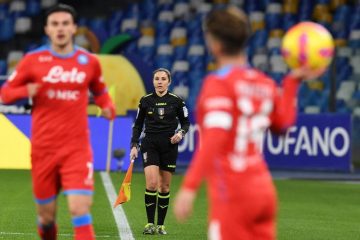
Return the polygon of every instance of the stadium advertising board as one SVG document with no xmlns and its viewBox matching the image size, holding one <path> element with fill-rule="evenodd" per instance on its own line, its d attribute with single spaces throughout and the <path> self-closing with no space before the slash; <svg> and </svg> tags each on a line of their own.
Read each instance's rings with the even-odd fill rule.
<svg viewBox="0 0 360 240">
<path fill-rule="evenodd" d="M 9 169 L 30 169 L 30 134 L 31 116 L 29 115 L 8 114 L 6 115 L 0 114 L 0 152 L 1 156 L 0 161 L 0 168 Z M 133 120 L 131 117 L 117 117 L 114 121 L 113 134 L 111 152 L 111 170 L 126 170 L 129 164 L 129 155 L 130 151 L 129 146 L 131 134 L 131 127 Z M 89 117 L 89 124 L 91 135 L 91 141 L 94 158 L 94 170 L 106 170 L 107 151 L 109 135 L 109 121 L 103 118 L 95 117 Z M 113 157 L 113 150 L 119 150 L 123 151 L 123 158 L 117 159 Z"/>
<path fill-rule="evenodd" d="M 189 112 L 189 116 L 190 124 L 188 132 L 180 143 L 178 148 L 179 152 L 177 163 L 178 166 L 186 166 L 189 164 L 198 142 L 199 142 L 199 128 L 195 121 L 194 113 Z"/>
<path fill-rule="evenodd" d="M 271 169 L 313 170 L 326 170 L 349 171 L 351 168 L 351 116 L 331 114 L 311 115 L 300 114 L 296 125 L 290 128 L 283 136 L 279 137 L 267 132 L 264 141 L 263 148 L 268 164 Z M 0 115 L 0 152 L 2 156 L 0 160 L 0 168 L 21 169 L 30 169 L 30 144 L 29 140 L 30 132 L 30 115 Z M 126 170 L 129 163 L 129 145 L 133 120 L 133 116 L 119 117 L 115 119 L 112 144 L 112 151 L 117 150 L 123 151 L 123 158 L 119 160 L 113 157 L 111 159 L 111 170 Z M 106 166 L 109 126 L 109 122 L 103 118 L 89 117 L 89 121 L 91 134 L 91 139 L 94 155 L 94 170 L 105 170 Z M 188 133 L 179 145 L 179 149 L 178 166 L 187 166 L 189 163 L 195 150 L 198 140 L 199 129 L 195 122 L 193 116 L 190 119 L 192 123 Z"/>
<path fill-rule="evenodd" d="M 114 171 L 119 170 L 127 171 L 126 170 L 129 165 L 130 142 L 133 119 L 129 117 L 118 117 L 114 120 L 113 131 L 112 136 L 113 136 L 112 140 L 110 169 Z M 91 142 L 93 151 L 94 159 L 94 169 L 102 171 L 106 169 L 106 165 L 108 150 L 109 128 L 109 121 L 103 118 L 89 117 L 89 125 L 91 133 Z M 116 159 L 113 155 L 114 150 L 119 150 L 123 151 L 123 157 L 120 159 Z"/>
<path fill-rule="evenodd" d="M 279 137 L 267 132 L 263 146 L 265 157 L 270 168 L 276 169 L 329 170 L 334 170 L 349 171 L 351 168 L 351 116 L 344 114 L 309 114 L 311 115 L 300 114 L 296 125 L 288 129 L 283 136 Z"/>
<path fill-rule="evenodd" d="M 263 150 L 268 164 L 271 169 L 308 170 L 326 170 L 349 171 L 351 168 L 351 116 L 339 114 L 321 114 L 317 115 L 313 114 L 309 115 L 303 114 L 299 114 L 297 124 L 289 129 L 285 134 L 279 137 L 268 131 L 263 143 Z M 178 161 L 179 165 L 186 165 L 190 161 L 196 145 L 199 130 L 192 117 L 190 129 L 184 140 L 179 145 L 179 157 Z"/>
</svg>

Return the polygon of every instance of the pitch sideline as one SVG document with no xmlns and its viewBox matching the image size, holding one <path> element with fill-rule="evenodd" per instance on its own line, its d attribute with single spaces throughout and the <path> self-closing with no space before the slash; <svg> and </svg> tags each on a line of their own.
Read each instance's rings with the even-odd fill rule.
<svg viewBox="0 0 360 240">
<path fill-rule="evenodd" d="M 114 209 L 113 207 L 113 203 L 115 202 L 117 195 L 114 188 L 113 184 L 109 175 L 107 172 L 100 172 L 100 175 L 107 195 L 115 220 L 118 230 L 120 239 L 125 240 L 132 240 L 136 239 L 134 238 L 126 216 L 124 211 L 121 205 Z"/>
</svg>

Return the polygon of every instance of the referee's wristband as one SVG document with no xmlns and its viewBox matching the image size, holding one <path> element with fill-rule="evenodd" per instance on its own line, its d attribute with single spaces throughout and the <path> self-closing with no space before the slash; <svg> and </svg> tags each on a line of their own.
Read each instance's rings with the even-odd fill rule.
<svg viewBox="0 0 360 240">
<path fill-rule="evenodd" d="M 183 129 L 179 129 L 176 133 L 181 133 L 182 135 L 182 137 L 184 137 L 186 133 L 185 132 Z"/>
</svg>

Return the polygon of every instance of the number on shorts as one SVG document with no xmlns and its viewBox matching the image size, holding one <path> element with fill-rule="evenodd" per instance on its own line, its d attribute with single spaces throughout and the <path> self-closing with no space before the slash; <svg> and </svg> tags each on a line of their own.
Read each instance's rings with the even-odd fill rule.
<svg viewBox="0 0 360 240">
<path fill-rule="evenodd" d="M 93 177 L 93 163 L 91 162 L 87 162 L 88 173 L 87 178 L 88 179 L 92 179 Z"/>
</svg>

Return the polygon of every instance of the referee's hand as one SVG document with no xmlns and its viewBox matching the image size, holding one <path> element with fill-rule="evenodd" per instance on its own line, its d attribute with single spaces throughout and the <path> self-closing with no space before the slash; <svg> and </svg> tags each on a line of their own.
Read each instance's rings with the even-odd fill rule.
<svg viewBox="0 0 360 240">
<path fill-rule="evenodd" d="M 178 143 L 182 140 L 183 136 L 182 133 L 179 132 L 175 134 L 170 138 L 171 143 L 174 144 Z"/>
<path fill-rule="evenodd" d="M 132 147 L 131 149 L 130 156 L 130 160 L 133 160 L 138 157 L 138 152 L 137 147 Z"/>
</svg>

